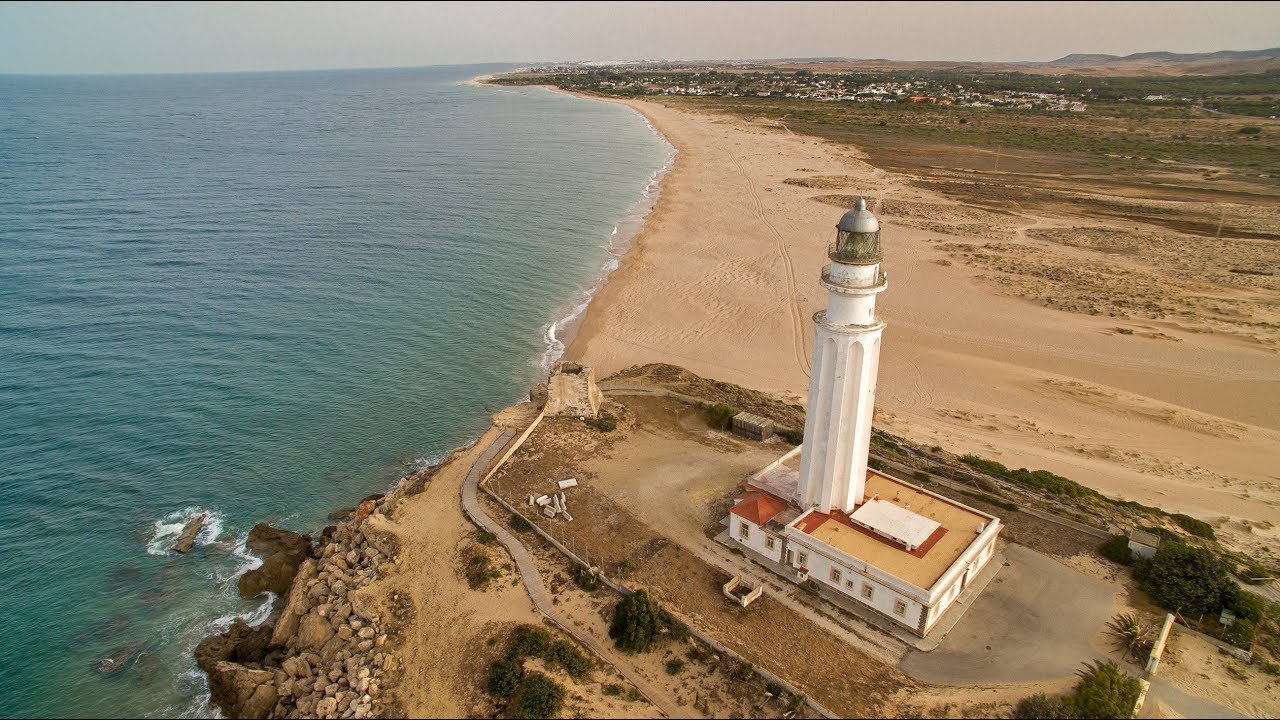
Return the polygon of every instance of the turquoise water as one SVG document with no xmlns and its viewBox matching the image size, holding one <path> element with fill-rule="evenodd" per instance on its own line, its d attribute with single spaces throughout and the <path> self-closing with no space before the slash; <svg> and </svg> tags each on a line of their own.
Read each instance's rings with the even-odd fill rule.
<svg viewBox="0 0 1280 720">
<path fill-rule="evenodd" d="M 464 67 L 366 71 L 167 76 L 0 77 L 0 628 L 0 716 L 104 716 L 209 714 L 190 651 L 204 634 L 238 615 L 263 618 L 268 602 L 238 598 L 234 577 L 255 562 L 242 552 L 246 531 L 260 519 L 316 531 L 330 511 L 388 487 L 401 474 L 475 438 L 491 413 L 521 398 L 557 352 L 555 324 L 579 309 L 637 216 L 671 150 L 632 110 L 530 88 L 477 88 L 464 79 L 504 68 Z M 207 510 L 211 520 L 194 551 L 184 557 L 166 551 L 184 519 Z M 94 671 L 95 661 L 123 647 L 130 659 L 126 670 L 108 677 Z"/>
</svg>

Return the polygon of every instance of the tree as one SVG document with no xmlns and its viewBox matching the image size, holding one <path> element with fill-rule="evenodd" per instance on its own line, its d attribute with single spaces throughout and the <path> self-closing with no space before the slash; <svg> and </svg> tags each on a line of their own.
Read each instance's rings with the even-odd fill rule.
<svg viewBox="0 0 1280 720">
<path fill-rule="evenodd" d="M 1210 551 L 1177 543 L 1164 543 L 1144 569 L 1140 581 L 1144 590 L 1162 607 L 1177 612 L 1209 613 L 1218 611 L 1223 605 L 1224 600 L 1234 587 L 1222 562 Z"/>
<path fill-rule="evenodd" d="M 1109 661 L 1095 661 L 1076 673 L 1082 678 L 1064 706 L 1069 717 L 1080 718 L 1130 718 L 1142 687 L 1138 681 L 1122 672 L 1116 663 Z"/>
<path fill-rule="evenodd" d="M 619 649 L 628 652 L 641 652 L 647 649 L 661 627 L 661 611 L 657 604 L 645 590 L 640 590 L 620 600 L 616 608 L 614 617 L 610 627 L 609 634 Z"/>
</svg>

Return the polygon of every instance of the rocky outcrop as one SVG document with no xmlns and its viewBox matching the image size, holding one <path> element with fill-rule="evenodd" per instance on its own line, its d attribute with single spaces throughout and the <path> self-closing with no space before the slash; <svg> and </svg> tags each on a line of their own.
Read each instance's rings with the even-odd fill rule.
<svg viewBox="0 0 1280 720">
<path fill-rule="evenodd" d="M 94 669 L 98 674 L 110 677 L 117 674 L 129 666 L 132 661 L 136 660 L 143 650 L 144 641 L 137 641 L 119 647 L 113 650 L 105 657 L 94 662 Z"/>
<path fill-rule="evenodd" d="M 250 531 L 247 546 L 249 550 L 263 559 L 261 567 L 243 573 L 238 583 L 239 591 L 242 597 L 252 597 L 264 592 L 282 594 L 289 590 L 300 565 L 309 555 L 310 541 L 299 534 L 274 528 L 264 523 L 259 523 Z"/>
<path fill-rule="evenodd" d="M 301 539 L 303 552 L 280 592 L 283 596 L 274 624 L 253 628 L 239 621 L 221 635 L 205 639 L 196 650 L 197 662 L 208 674 L 212 702 L 228 717 L 364 718 L 377 716 L 387 711 L 382 694 L 391 673 L 398 665 L 388 646 L 386 620 L 361 604 L 357 593 L 395 559 L 383 550 L 396 550 L 396 543 L 371 530 L 368 520 L 384 513 L 385 498 L 366 498 L 346 522 L 326 528 L 314 548 L 307 538 L 259 524 L 250 535 L 249 547 L 259 554 L 293 561 Z"/>
<path fill-rule="evenodd" d="M 207 513 L 202 513 L 186 523 L 182 530 L 178 540 L 173 548 L 174 551 L 185 554 L 192 549 L 196 537 L 200 531 L 207 517 Z"/>
</svg>

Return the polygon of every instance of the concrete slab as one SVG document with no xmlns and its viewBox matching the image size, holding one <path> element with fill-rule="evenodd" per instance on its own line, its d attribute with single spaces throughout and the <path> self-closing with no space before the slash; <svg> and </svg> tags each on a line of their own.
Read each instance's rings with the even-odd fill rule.
<svg viewBox="0 0 1280 720">
<path fill-rule="evenodd" d="M 937 649 L 927 653 L 916 650 L 907 654 L 900 666 L 903 671 L 924 681 L 947 684 L 1026 682 L 1061 678 L 1073 675 L 1082 662 L 1099 657 L 1089 642 L 1111 616 L 1117 585 L 1092 578 L 1022 546 L 1010 543 L 1005 549 L 1008 565 L 971 604 Z"/>
</svg>

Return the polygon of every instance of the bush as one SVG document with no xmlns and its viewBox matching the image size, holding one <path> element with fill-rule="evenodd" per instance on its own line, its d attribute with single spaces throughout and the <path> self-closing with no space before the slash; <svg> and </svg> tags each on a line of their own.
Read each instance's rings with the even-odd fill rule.
<svg viewBox="0 0 1280 720">
<path fill-rule="evenodd" d="M 803 430 L 789 429 L 781 433 L 781 437 L 788 443 L 792 445 L 798 445 L 802 444 L 804 439 Z"/>
<path fill-rule="evenodd" d="M 1068 718 L 1063 699 L 1058 697 L 1050 697 L 1043 693 L 1038 694 L 1025 698 L 1018 703 L 1014 712 L 1014 717 L 1023 720 L 1056 719 Z"/>
<path fill-rule="evenodd" d="M 1140 582 L 1143 589 L 1163 608 L 1177 612 L 1211 613 L 1219 611 L 1235 585 L 1228 577 L 1222 561 L 1210 551 L 1175 543 L 1164 543 L 1145 568 Z"/>
<path fill-rule="evenodd" d="M 773 682 L 767 682 L 765 686 L 765 692 L 775 697 L 784 697 L 787 691 L 779 685 Z"/>
<path fill-rule="evenodd" d="M 1178 513 L 1171 516 L 1175 523 L 1185 530 L 1193 535 L 1210 540 L 1215 540 L 1216 536 L 1213 528 L 1209 523 L 1187 515 Z"/>
<path fill-rule="evenodd" d="M 586 425 L 601 432 L 611 432 L 616 429 L 617 423 L 616 419 L 611 415 L 607 413 L 601 413 L 598 417 L 585 420 Z"/>
<path fill-rule="evenodd" d="M 1122 672 L 1116 663 L 1109 661 L 1096 661 L 1077 673 L 1082 677 L 1065 704 L 1066 716 L 1081 718 L 1130 718 L 1141 687 L 1138 680 Z"/>
<path fill-rule="evenodd" d="M 913 472 L 913 479 L 919 482 L 928 482 L 930 478 L 929 474 L 925 471 L 921 470 L 917 470 Z"/>
<path fill-rule="evenodd" d="M 738 408 L 722 403 L 717 403 L 709 408 L 707 412 L 707 421 L 710 426 L 717 429 L 729 429 L 733 417 L 741 412 Z"/>
<path fill-rule="evenodd" d="M 683 669 L 685 664 L 683 660 L 679 658 L 672 658 L 666 661 L 665 666 L 666 672 L 670 675 L 678 675 Z"/>
<path fill-rule="evenodd" d="M 500 572 L 496 569 L 491 567 L 491 560 L 486 554 L 476 553 L 469 559 L 465 573 L 470 589 L 483 589 L 490 581 L 500 577 Z"/>
<path fill-rule="evenodd" d="M 486 545 L 491 545 L 496 541 L 497 537 L 494 533 L 487 531 L 483 531 L 478 534 L 477 541 L 480 543 Z"/>
<path fill-rule="evenodd" d="M 1105 558 L 1122 565 L 1128 566 L 1133 564 L 1135 555 L 1130 549 L 1128 545 L 1129 539 L 1123 535 L 1113 535 L 1111 538 L 1101 544 L 1098 549 L 1099 553 Z"/>
<path fill-rule="evenodd" d="M 1238 618 L 1225 632 L 1223 638 L 1226 642 L 1249 651 L 1252 647 L 1256 632 L 1256 626 L 1254 622 L 1248 619 Z"/>
<path fill-rule="evenodd" d="M 532 524 L 521 515 L 513 512 L 508 522 L 511 528 L 518 532 L 527 532 L 533 529 Z"/>
<path fill-rule="evenodd" d="M 521 680 L 514 716 L 523 719 L 549 718 L 559 713 L 563 706 L 566 695 L 566 690 L 552 679 L 540 674 L 532 674 Z"/>
<path fill-rule="evenodd" d="M 635 569 L 634 564 L 630 559 L 625 559 L 620 562 L 617 568 L 617 573 L 619 577 L 624 579 L 630 576 Z"/>
<path fill-rule="evenodd" d="M 599 579 L 589 568 L 581 564 L 574 564 L 570 570 L 572 578 L 576 585 L 585 592 L 595 592 L 599 587 Z"/>
<path fill-rule="evenodd" d="M 987 474 L 1002 478 L 1030 488 L 1040 490 L 1054 495 L 1076 499 L 1105 499 L 1099 492 L 1046 470 L 1030 471 L 1024 468 L 1012 470 L 997 461 L 989 460 L 970 454 L 966 454 L 960 458 L 966 464 Z"/>
<path fill-rule="evenodd" d="M 1272 573 L 1258 563 L 1248 562 L 1240 568 L 1236 575 L 1243 581 L 1249 584 L 1260 584 L 1266 581 L 1261 578 L 1270 578 Z"/>
<path fill-rule="evenodd" d="M 754 675 L 754 667 L 752 663 L 743 661 L 739 663 L 732 672 L 731 677 L 735 680 L 744 682 L 750 680 Z"/>
<path fill-rule="evenodd" d="M 1259 134 L 1262 132 L 1262 128 L 1257 126 L 1245 126 L 1236 131 L 1238 134 L 1251 135 Z"/>
<path fill-rule="evenodd" d="M 1261 621 L 1266 605 L 1266 600 L 1260 595 L 1236 588 L 1231 608 L 1237 617 L 1257 623 Z"/>
<path fill-rule="evenodd" d="M 661 612 L 657 604 L 645 590 L 640 590 L 620 600 L 616 607 L 609 634 L 619 649 L 628 652 L 642 652 L 648 649 L 659 630 L 661 623 Z"/>
<path fill-rule="evenodd" d="M 544 654 L 546 659 L 561 666 L 567 674 L 576 679 L 580 679 L 586 676 L 594 666 L 591 658 L 573 643 L 565 639 L 559 639 L 551 643 Z"/>
<path fill-rule="evenodd" d="M 487 689 L 489 693 L 500 698 L 509 698 L 515 691 L 519 683 L 522 672 L 521 667 L 517 663 L 510 660 L 501 660 L 491 663 Z"/>
<path fill-rule="evenodd" d="M 550 635 L 546 629 L 528 624 L 523 624 L 516 627 L 509 645 L 506 658 L 514 662 L 518 662 L 529 656 L 541 656 L 551 644 Z"/>
<path fill-rule="evenodd" d="M 603 694 L 607 696 L 619 696 L 624 693 L 625 689 L 622 685 L 614 683 L 612 684 L 605 685 L 602 690 Z"/>
</svg>

